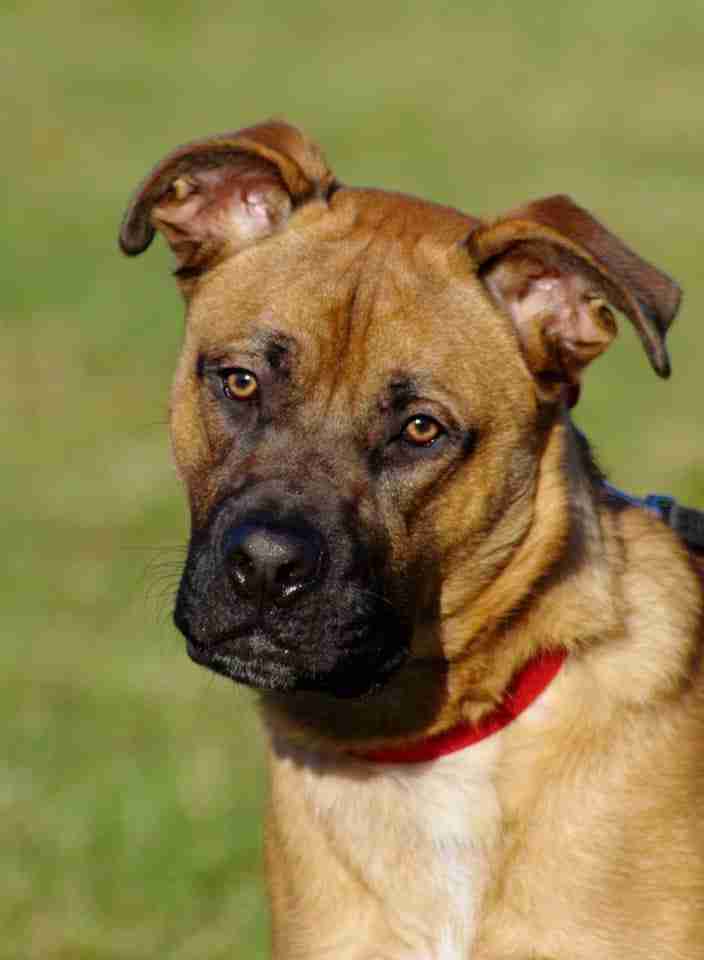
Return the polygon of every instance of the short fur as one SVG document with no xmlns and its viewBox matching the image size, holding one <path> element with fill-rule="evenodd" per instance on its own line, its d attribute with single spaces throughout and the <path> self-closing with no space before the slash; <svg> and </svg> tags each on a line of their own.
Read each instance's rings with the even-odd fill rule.
<svg viewBox="0 0 704 960">
<path fill-rule="evenodd" d="M 276 960 L 419 960 L 681 960 L 704 956 L 704 684 L 701 667 L 704 615 L 701 585 L 685 547 L 655 515 L 610 499 L 568 412 L 586 367 L 616 334 L 611 305 L 632 321 L 658 374 L 670 373 L 664 337 L 679 303 L 679 288 L 564 196 L 537 201 L 490 223 L 407 196 L 339 185 L 316 146 L 294 127 L 274 122 L 179 147 L 144 181 L 125 219 L 120 241 L 127 254 L 141 253 L 160 229 L 174 249 L 189 317 L 171 399 L 173 450 L 191 505 L 192 537 L 175 615 L 194 660 L 259 689 L 269 740 L 271 785 L 266 844 Z M 536 703 L 509 726 L 473 747 L 423 765 L 378 765 L 358 758 L 369 747 L 403 744 L 483 717 L 499 701 L 516 671 L 540 651 L 567 649 L 566 665 Z M 271 560 L 278 549 L 292 561 Z"/>
</svg>

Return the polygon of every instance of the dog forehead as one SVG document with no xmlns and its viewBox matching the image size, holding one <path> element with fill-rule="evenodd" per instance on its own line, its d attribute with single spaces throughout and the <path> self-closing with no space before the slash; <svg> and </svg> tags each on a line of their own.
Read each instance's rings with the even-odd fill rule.
<svg viewBox="0 0 704 960">
<path fill-rule="evenodd" d="M 342 188 L 329 204 L 314 204 L 299 211 L 288 228 L 279 235 L 225 261 L 200 284 L 189 311 L 189 331 L 204 351 L 221 351 L 268 331 L 302 344 L 309 363 L 336 369 L 342 360 L 359 366 L 367 383 L 402 370 L 441 371 L 442 378 L 466 380 L 469 368 L 482 375 L 489 361 L 505 355 L 507 363 L 515 356 L 515 336 L 508 320 L 499 314 L 486 294 L 463 242 L 476 221 L 454 210 L 416 199 L 377 191 Z"/>
</svg>

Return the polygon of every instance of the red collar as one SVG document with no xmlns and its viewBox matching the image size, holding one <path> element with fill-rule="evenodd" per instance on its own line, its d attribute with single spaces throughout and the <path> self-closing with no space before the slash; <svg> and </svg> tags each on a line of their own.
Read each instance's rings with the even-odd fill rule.
<svg viewBox="0 0 704 960">
<path fill-rule="evenodd" d="M 531 660 L 516 674 L 498 706 L 475 725 L 461 724 L 435 736 L 394 747 L 372 749 L 353 753 L 359 758 L 374 763 L 418 763 L 430 761 L 465 748 L 480 741 L 505 727 L 533 703 L 558 673 L 567 655 L 565 649 L 541 654 Z"/>
</svg>

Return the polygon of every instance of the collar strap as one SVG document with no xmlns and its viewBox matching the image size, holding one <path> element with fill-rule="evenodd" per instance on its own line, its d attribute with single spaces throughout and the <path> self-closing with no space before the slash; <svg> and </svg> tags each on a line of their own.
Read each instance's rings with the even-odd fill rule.
<svg viewBox="0 0 704 960">
<path fill-rule="evenodd" d="M 647 509 L 654 513 L 678 535 L 692 551 L 704 552 L 704 512 L 699 510 L 681 505 L 673 497 L 657 494 L 652 494 L 642 499 L 625 493 L 608 483 L 604 483 L 604 487 L 607 494 L 612 500 Z"/>
<path fill-rule="evenodd" d="M 463 749 L 484 739 L 504 728 L 530 706 L 552 681 L 564 663 L 568 652 L 564 650 L 540 653 L 516 673 L 499 705 L 476 724 L 460 724 L 440 734 L 394 747 L 384 747 L 362 751 L 354 751 L 355 756 L 368 762 L 393 764 L 428 762 Z"/>
</svg>

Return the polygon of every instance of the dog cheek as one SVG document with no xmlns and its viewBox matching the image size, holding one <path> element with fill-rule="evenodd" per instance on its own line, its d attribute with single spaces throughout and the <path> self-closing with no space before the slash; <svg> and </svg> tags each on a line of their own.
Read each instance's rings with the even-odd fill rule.
<svg viewBox="0 0 704 960">
<path fill-rule="evenodd" d="M 204 469 L 209 460 L 210 445 L 201 414 L 200 395 L 200 384 L 195 375 L 197 360 L 197 348 L 187 333 L 186 340 L 171 388 L 169 404 L 169 413 L 172 453 L 179 476 L 187 488 L 193 488 L 195 479 Z"/>
</svg>

